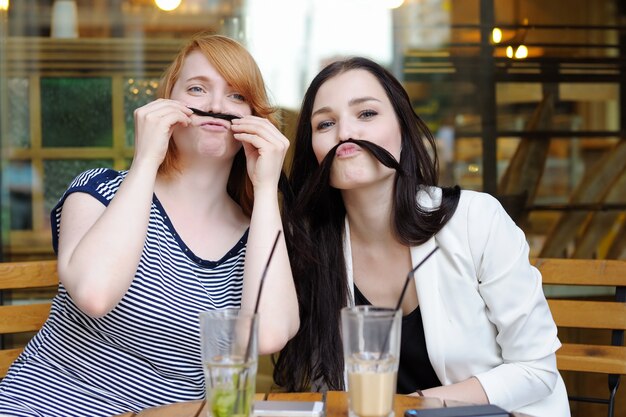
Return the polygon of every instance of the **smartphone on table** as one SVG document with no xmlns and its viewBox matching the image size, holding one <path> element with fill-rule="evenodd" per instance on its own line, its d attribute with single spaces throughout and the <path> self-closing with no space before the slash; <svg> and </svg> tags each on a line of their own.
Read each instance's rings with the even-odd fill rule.
<svg viewBox="0 0 626 417">
<path fill-rule="evenodd" d="M 322 417 L 324 414 L 324 404 L 319 401 L 310 402 L 300 401 L 255 401 L 253 413 L 253 417 Z"/>
<path fill-rule="evenodd" d="M 487 405 L 476 405 L 452 407 L 428 409 L 411 409 L 404 412 L 404 417 L 510 417 L 510 414 L 505 410 L 493 404 L 489 404 Z"/>
</svg>

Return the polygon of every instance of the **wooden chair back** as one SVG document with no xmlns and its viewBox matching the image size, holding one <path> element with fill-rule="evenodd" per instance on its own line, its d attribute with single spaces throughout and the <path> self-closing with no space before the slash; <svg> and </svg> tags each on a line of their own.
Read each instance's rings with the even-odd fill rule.
<svg viewBox="0 0 626 417">
<path fill-rule="evenodd" d="M 610 335 L 600 343 L 595 336 L 593 342 L 585 340 L 585 334 L 594 334 L 582 331 L 576 333 L 577 337 L 573 342 L 562 340 L 563 346 L 557 352 L 557 365 L 560 370 L 565 371 L 598 373 L 608 375 L 609 396 L 600 398 L 577 395 L 569 395 L 572 401 L 594 402 L 608 405 L 608 415 L 613 417 L 615 397 L 621 375 L 626 375 L 626 347 L 624 343 L 624 330 L 626 330 L 626 261 L 620 260 L 558 259 L 540 258 L 532 261 L 542 274 L 544 288 L 553 317 L 557 325 L 561 336 L 562 328 L 593 329 L 609 330 Z"/>
<path fill-rule="evenodd" d="M 10 365 L 23 350 L 23 344 L 15 346 L 11 342 L 10 347 L 6 342 L 6 335 L 38 331 L 40 329 L 49 315 L 51 303 L 48 299 L 20 303 L 9 303 L 5 299 L 0 306 L 0 336 L 2 340 L 0 347 L 0 379 L 4 377 Z M 9 262 L 0 263 L 0 290 L 4 296 L 7 291 L 14 290 L 41 289 L 52 289 L 58 287 L 57 260 L 43 260 L 41 261 Z"/>
</svg>

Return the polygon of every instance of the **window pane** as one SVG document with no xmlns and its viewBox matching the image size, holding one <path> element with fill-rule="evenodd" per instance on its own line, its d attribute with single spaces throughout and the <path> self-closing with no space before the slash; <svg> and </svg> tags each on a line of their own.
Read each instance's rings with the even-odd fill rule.
<svg viewBox="0 0 626 417">
<path fill-rule="evenodd" d="M 8 104 L 7 109 L 8 115 L 7 120 L 11 120 L 7 127 L 10 145 L 17 148 L 26 148 L 30 147 L 30 129 L 29 106 L 29 80 L 26 78 L 10 78 L 7 81 L 8 98 L 7 96 Z"/>
<path fill-rule="evenodd" d="M 148 103 L 156 98 L 156 90 L 158 86 L 158 79 L 136 79 L 130 78 L 127 81 L 124 93 L 124 111 L 126 130 L 126 145 L 130 147 L 134 146 L 134 110 Z"/>
<path fill-rule="evenodd" d="M 42 124 L 43 147 L 112 147 L 112 87 L 110 78 L 49 78 L 41 78 Z"/>
<path fill-rule="evenodd" d="M 88 169 L 102 167 L 107 167 L 111 168 L 114 162 L 110 160 L 103 160 L 91 159 L 89 160 L 50 160 L 44 161 L 44 188 L 45 210 L 48 214 L 56 204 L 71 182 L 78 174 Z"/>
<path fill-rule="evenodd" d="M 7 165 L 7 169 L 4 171 L 6 184 L 9 192 L 10 220 L 11 230 L 27 230 L 32 229 L 32 201 L 33 179 L 33 173 L 31 165 L 29 161 L 12 161 Z"/>
</svg>

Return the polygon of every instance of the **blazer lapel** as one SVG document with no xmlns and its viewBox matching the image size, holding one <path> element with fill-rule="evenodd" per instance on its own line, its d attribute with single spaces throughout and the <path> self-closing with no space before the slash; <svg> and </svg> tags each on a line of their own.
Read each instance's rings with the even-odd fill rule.
<svg viewBox="0 0 626 417">
<path fill-rule="evenodd" d="M 443 321 L 447 320 L 444 310 L 441 305 L 441 296 L 438 283 L 441 272 L 439 259 L 445 255 L 443 251 L 439 250 L 420 267 L 415 273 L 416 292 L 423 320 L 423 324 L 428 353 L 431 363 L 442 384 L 447 381 L 445 366 L 445 346 L 442 327 Z M 421 245 L 411 248 L 412 263 L 414 267 L 425 258 L 437 245 L 434 237 Z"/>
<path fill-rule="evenodd" d="M 344 257 L 346 268 L 346 275 L 348 283 L 348 306 L 354 306 L 353 281 L 353 270 L 352 255 L 351 246 L 350 231 L 349 222 L 347 216 L 345 216 L 344 224 L 343 247 Z"/>
</svg>

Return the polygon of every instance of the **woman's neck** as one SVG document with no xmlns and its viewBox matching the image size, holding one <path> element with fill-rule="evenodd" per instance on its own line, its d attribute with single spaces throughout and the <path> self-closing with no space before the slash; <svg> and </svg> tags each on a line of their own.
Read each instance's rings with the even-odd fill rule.
<svg viewBox="0 0 626 417">
<path fill-rule="evenodd" d="M 155 193 L 159 199 L 165 199 L 171 201 L 176 201 L 177 205 L 194 206 L 198 209 L 203 210 L 223 209 L 225 203 L 227 204 L 234 203 L 226 191 L 228 179 L 230 171 L 230 167 L 213 167 L 208 164 L 202 167 L 186 167 L 180 171 L 174 171 L 168 176 L 158 175 L 155 187 Z"/>
<path fill-rule="evenodd" d="M 395 240 L 392 228 L 393 198 L 393 183 L 387 183 L 382 186 L 355 189 L 341 191 L 350 227 L 351 238 L 364 242 L 381 242 Z"/>
</svg>

